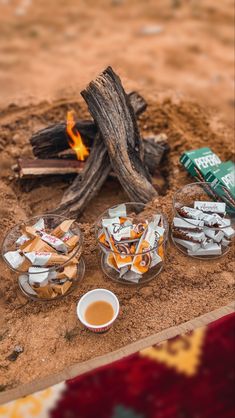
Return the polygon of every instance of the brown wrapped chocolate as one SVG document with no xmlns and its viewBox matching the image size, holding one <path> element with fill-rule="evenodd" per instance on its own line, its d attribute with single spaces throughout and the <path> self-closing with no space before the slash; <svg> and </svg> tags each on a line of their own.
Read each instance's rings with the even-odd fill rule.
<svg viewBox="0 0 235 418">
<path fill-rule="evenodd" d="M 52 247 L 50 246 L 42 240 L 41 239 L 41 238 L 37 236 L 32 240 L 30 240 L 30 242 L 24 248 L 23 252 L 31 252 L 35 251 L 46 252 L 51 252 L 56 253 L 56 250 Z"/>
<path fill-rule="evenodd" d="M 62 279 L 62 278 L 75 279 L 77 276 L 77 264 L 69 264 L 65 266 L 62 272 L 58 272 L 57 274 L 57 278 Z"/>
<path fill-rule="evenodd" d="M 73 250 L 78 243 L 79 241 L 79 236 L 75 235 L 73 236 L 67 240 L 66 239 L 65 244 L 68 248 L 68 250 L 69 252 Z"/>
<path fill-rule="evenodd" d="M 69 219 L 64 221 L 54 229 L 51 233 L 53 235 L 57 237 L 58 238 L 62 238 L 65 233 L 69 231 L 69 229 L 75 220 L 76 219 Z"/>
<path fill-rule="evenodd" d="M 32 286 L 32 287 L 35 291 L 37 294 L 39 298 L 46 299 L 51 299 L 56 297 L 57 295 L 57 294 L 53 289 L 51 285 L 45 285 L 47 286 L 40 287 Z"/>
<path fill-rule="evenodd" d="M 63 295 L 67 292 L 70 287 L 71 287 L 72 283 L 71 281 L 67 280 L 67 281 L 61 284 L 52 284 L 51 287 L 56 294 L 59 295 Z"/>
</svg>

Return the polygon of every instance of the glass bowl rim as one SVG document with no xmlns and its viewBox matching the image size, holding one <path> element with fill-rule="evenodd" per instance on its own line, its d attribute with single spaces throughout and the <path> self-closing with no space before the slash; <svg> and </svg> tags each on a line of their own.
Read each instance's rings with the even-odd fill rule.
<svg viewBox="0 0 235 418">
<path fill-rule="evenodd" d="M 122 204 L 124 204 L 127 206 L 133 205 L 140 206 L 144 208 L 146 208 L 146 204 L 139 202 L 123 202 L 110 207 L 109 207 L 105 210 L 102 213 L 97 219 L 95 223 L 95 236 L 97 244 L 106 251 L 111 253 L 120 255 L 120 252 L 116 251 L 111 250 L 113 249 L 108 248 L 98 240 L 98 232 L 99 226 L 98 224 L 101 220 L 106 212 L 110 209 L 116 208 L 118 206 Z M 167 219 L 163 212 L 159 211 L 158 210 L 157 214 L 161 215 L 163 219 L 165 226 L 165 231 L 163 237 L 163 241 L 159 244 L 147 251 L 142 252 L 133 254 L 129 254 L 127 255 L 133 258 L 138 255 L 142 255 L 150 253 L 154 251 L 160 247 L 160 246 L 165 244 L 168 238 L 169 226 L 168 220 Z M 120 241 L 121 245 L 122 241 Z"/>
<path fill-rule="evenodd" d="M 1 254 L 2 258 L 9 268 L 14 271 L 21 274 L 28 274 L 28 272 L 23 271 L 15 268 L 11 266 L 7 260 L 5 258 L 3 252 L 4 245 L 7 238 L 9 234 L 13 232 L 14 230 L 15 229 L 29 222 L 34 221 L 39 218 L 43 218 L 43 219 L 51 217 L 61 219 L 61 222 L 65 220 L 70 219 L 69 218 L 62 215 L 52 214 L 48 213 L 46 214 L 40 214 L 27 219 L 28 220 L 24 221 L 18 223 L 8 230 L 3 240 L 1 247 Z M 55 266 L 45 267 L 45 270 L 43 270 L 39 272 L 29 273 L 31 274 L 40 274 L 44 272 L 47 272 L 52 271 L 56 269 L 62 268 L 65 266 L 76 256 L 80 249 L 83 245 L 83 234 L 78 224 L 75 219 L 73 225 L 75 224 L 79 231 L 79 242 L 78 242 L 76 250 L 70 258 L 62 264 L 58 265 L 55 269 Z"/>
<path fill-rule="evenodd" d="M 209 186 L 211 189 L 211 183 L 209 182 L 198 182 L 200 181 L 196 182 L 189 183 L 185 185 L 176 191 L 173 196 L 172 201 L 173 211 L 176 212 L 178 217 L 186 222 L 190 225 L 193 225 L 188 220 L 179 214 L 179 213 L 175 205 L 177 201 L 176 202 L 177 195 L 183 191 L 185 187 L 193 187 L 198 186 L 202 188 L 203 190 L 203 185 L 205 186 Z M 222 230 L 229 227 L 232 227 L 232 223 L 233 225 L 235 221 L 235 217 L 230 215 L 231 214 L 227 214 L 228 217 L 225 219 L 230 219 L 231 221 L 231 225 L 228 226 L 214 227 L 215 226 L 211 227 L 215 230 L 221 231 Z M 226 202 L 223 202 L 217 201 L 217 203 L 225 203 L 226 206 Z M 206 191 L 204 189 L 204 191 L 206 195 Z M 209 225 L 208 228 L 210 228 Z"/>
</svg>

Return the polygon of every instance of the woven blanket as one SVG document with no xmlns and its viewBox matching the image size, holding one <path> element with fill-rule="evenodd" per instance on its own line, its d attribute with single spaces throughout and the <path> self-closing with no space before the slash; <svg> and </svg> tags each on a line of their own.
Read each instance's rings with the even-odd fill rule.
<svg viewBox="0 0 235 418">
<path fill-rule="evenodd" d="M 0 418 L 127 418 L 231 418 L 235 416 L 235 312 L 208 325 L 150 347 L 115 362 L 28 396 L 16 400 L 0 406 Z"/>
</svg>

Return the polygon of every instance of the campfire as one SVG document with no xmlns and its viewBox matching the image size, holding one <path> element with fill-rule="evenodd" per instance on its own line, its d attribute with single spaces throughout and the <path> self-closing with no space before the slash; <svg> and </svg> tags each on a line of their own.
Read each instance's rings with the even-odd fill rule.
<svg viewBox="0 0 235 418">
<path fill-rule="evenodd" d="M 77 160 L 82 161 L 84 161 L 89 155 L 89 151 L 85 144 L 83 143 L 82 138 L 79 132 L 76 128 L 75 118 L 75 115 L 73 111 L 69 111 L 67 114 L 67 120 L 66 131 L 68 135 L 68 143 L 70 147 L 74 150 L 76 154 Z"/>
<path fill-rule="evenodd" d="M 35 159 L 19 159 L 19 176 L 23 178 L 48 175 L 78 174 L 64 193 L 59 207 L 55 209 L 54 213 L 62 214 L 69 217 L 78 217 L 89 202 L 99 191 L 109 175 L 114 175 L 119 181 L 131 201 L 146 203 L 158 195 L 157 187 L 153 187 L 153 179 L 157 169 L 165 157 L 168 150 L 167 138 L 165 134 L 153 135 L 142 138 L 138 130 L 137 119 L 147 108 L 147 104 L 143 97 L 136 92 L 126 93 L 119 78 L 110 66 L 93 81 L 80 93 L 87 104 L 93 120 L 76 120 L 76 115 L 72 110 L 67 112 L 67 123 L 57 123 L 34 133 L 30 141 Z"/>
</svg>

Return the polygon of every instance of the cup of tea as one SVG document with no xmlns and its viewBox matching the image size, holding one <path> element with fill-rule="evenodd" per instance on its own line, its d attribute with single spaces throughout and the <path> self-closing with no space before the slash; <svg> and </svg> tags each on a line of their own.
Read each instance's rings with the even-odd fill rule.
<svg viewBox="0 0 235 418">
<path fill-rule="evenodd" d="M 91 331 L 98 333 L 101 333 L 106 331 L 111 327 L 118 316 L 119 312 L 119 302 L 115 294 L 108 290 L 104 289 L 95 289 L 88 292 L 82 296 L 78 303 L 77 308 L 77 314 L 78 318 L 83 325 Z"/>
</svg>

